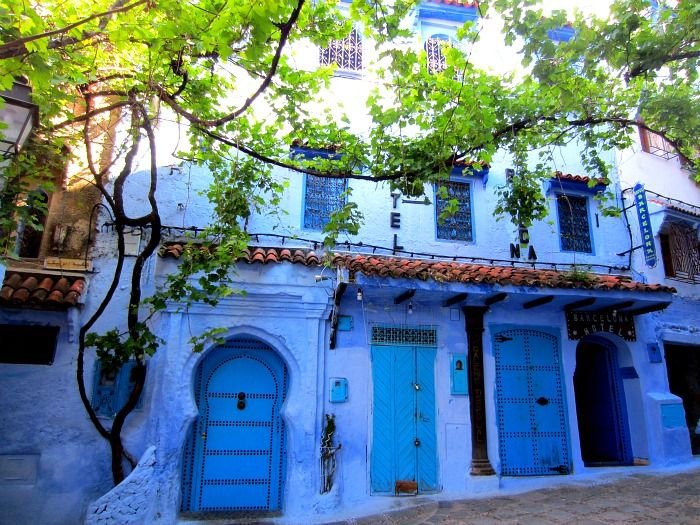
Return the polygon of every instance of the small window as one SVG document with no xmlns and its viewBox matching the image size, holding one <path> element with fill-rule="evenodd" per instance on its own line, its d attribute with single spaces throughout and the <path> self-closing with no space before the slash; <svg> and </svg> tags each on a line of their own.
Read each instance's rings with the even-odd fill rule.
<svg viewBox="0 0 700 525">
<path fill-rule="evenodd" d="M 678 280 L 694 283 L 700 283 L 700 244 L 696 230 L 687 224 L 679 223 L 670 223 L 664 226 L 664 231 L 659 236 L 663 263 L 666 276 Z"/>
<path fill-rule="evenodd" d="M 121 369 L 116 370 L 103 367 L 101 362 L 97 361 L 95 369 L 95 374 L 92 401 L 92 405 L 97 415 L 112 418 L 125 404 L 136 381 L 136 376 L 137 370 L 135 361 L 129 361 L 122 366 Z M 137 404 L 137 408 L 141 408 L 143 396 L 142 395 Z"/>
<path fill-rule="evenodd" d="M 430 74 L 435 74 L 444 71 L 447 66 L 445 57 L 443 53 L 443 46 L 450 45 L 448 36 L 442 34 L 436 34 L 427 39 L 424 45 L 427 56 L 427 69 Z"/>
<path fill-rule="evenodd" d="M 318 177 L 307 173 L 305 186 L 303 228 L 317 230 L 322 230 L 329 221 L 332 213 L 342 208 L 346 203 L 345 192 L 347 188 L 347 183 L 346 179 L 340 178 L 334 178 Z"/>
<path fill-rule="evenodd" d="M 669 160 L 678 156 L 678 153 L 672 145 L 665 139 L 659 135 L 640 127 L 639 129 L 640 135 L 640 139 L 642 151 L 646 152 L 665 159 Z"/>
<path fill-rule="evenodd" d="M 353 29 L 346 38 L 332 41 L 327 48 L 320 49 L 320 65 L 327 65 L 336 64 L 339 69 L 349 71 L 362 71 L 362 61 L 363 57 L 362 40 L 357 30 Z"/>
<path fill-rule="evenodd" d="M 54 359 L 59 331 L 59 327 L 55 326 L 21 325 L 0 325 L 0 359 L 0 363 L 17 364 L 30 364 L 51 365 Z"/>
<path fill-rule="evenodd" d="M 557 206 L 561 244 L 561 250 L 568 251 L 586 253 L 593 253 L 592 247 L 590 227 L 588 212 L 588 198 L 581 196 L 557 195 Z"/>
<path fill-rule="evenodd" d="M 435 209 L 436 214 L 437 238 L 446 240 L 472 242 L 473 238 L 472 212 L 471 197 L 471 186 L 469 182 L 453 181 L 449 181 L 436 186 Z M 453 200 L 457 200 L 457 210 L 453 215 L 440 219 L 441 214 L 450 207 Z M 446 190 L 446 194 L 439 189 L 442 187 Z"/>
</svg>

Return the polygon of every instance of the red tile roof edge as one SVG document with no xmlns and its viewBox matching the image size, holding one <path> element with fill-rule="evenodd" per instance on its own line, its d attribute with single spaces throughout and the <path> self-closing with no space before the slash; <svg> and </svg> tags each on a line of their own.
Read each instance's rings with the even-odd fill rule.
<svg viewBox="0 0 700 525">
<path fill-rule="evenodd" d="M 564 271 L 537 269 L 522 267 L 495 266 L 431 260 L 411 259 L 364 255 L 336 254 L 332 260 L 333 265 L 343 267 L 351 271 L 360 272 L 367 276 L 420 279 L 426 281 L 430 279 L 439 282 L 456 282 L 468 284 L 493 284 L 550 288 L 588 289 L 597 290 L 625 290 L 645 292 L 659 292 L 676 293 L 676 288 L 660 284 L 647 284 L 636 281 L 627 276 L 589 273 L 585 278 L 572 278 L 568 272 Z"/>
<path fill-rule="evenodd" d="M 571 277 L 569 273 L 565 271 L 538 269 L 519 267 L 472 264 L 439 260 L 411 259 L 373 255 L 336 253 L 329 256 L 332 266 L 342 267 L 354 272 L 360 272 L 366 275 L 390 278 L 402 278 L 473 284 L 493 284 L 550 288 L 588 289 L 601 290 L 626 290 L 646 292 L 661 292 L 676 293 L 676 288 L 660 284 L 647 284 L 636 281 L 627 276 L 589 273 L 584 279 Z M 241 257 L 242 262 L 263 264 L 288 262 L 311 266 L 320 266 L 326 258 L 311 250 L 296 248 L 281 248 L 249 247 Z M 159 253 L 164 257 L 178 258 L 182 252 L 182 244 L 175 243 L 162 247 Z"/>
<path fill-rule="evenodd" d="M 561 180 L 588 184 L 590 180 L 594 180 L 596 184 L 607 185 L 603 179 L 597 178 L 593 178 L 586 176 L 579 175 L 575 175 L 570 173 L 564 173 L 560 171 L 555 171 L 551 179 L 557 179 Z"/>
<path fill-rule="evenodd" d="M 449 5 L 453 5 L 457 7 L 472 8 L 478 8 L 478 2 L 469 0 L 425 0 L 429 3 L 444 4 Z"/>
<path fill-rule="evenodd" d="M 75 276 L 67 276 L 7 270 L 0 291 L 0 306 L 20 307 L 26 307 L 55 310 L 78 306 L 86 286 L 86 282 L 83 277 Z"/>
</svg>

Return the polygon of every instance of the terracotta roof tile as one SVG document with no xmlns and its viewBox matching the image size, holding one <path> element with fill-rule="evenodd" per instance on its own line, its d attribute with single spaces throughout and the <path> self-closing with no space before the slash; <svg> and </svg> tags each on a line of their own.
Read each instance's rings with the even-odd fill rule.
<svg viewBox="0 0 700 525">
<path fill-rule="evenodd" d="M 439 282 L 479 283 L 552 288 L 578 288 L 589 289 L 675 292 L 674 288 L 658 284 L 650 285 L 635 281 L 626 276 L 589 274 L 586 279 L 573 279 L 566 271 L 546 270 L 518 267 L 508 267 L 425 260 L 411 260 L 411 273 L 421 280 L 432 279 Z M 343 254 L 336 254 L 332 260 L 333 265 L 346 268 L 353 272 L 360 272 L 368 276 L 375 276 L 400 278 L 405 276 L 403 269 L 407 260 L 399 258 Z"/>
<path fill-rule="evenodd" d="M 564 173 L 560 171 L 555 171 L 553 178 L 564 181 L 571 181 L 569 182 L 588 184 L 591 178 L 587 176 L 576 175 L 568 173 Z M 605 185 L 605 182 L 601 179 L 593 179 L 597 184 L 601 184 Z"/>
<path fill-rule="evenodd" d="M 634 281 L 630 277 L 621 275 L 604 275 L 589 273 L 586 279 L 574 279 L 565 271 L 461 263 L 455 262 L 353 254 L 335 254 L 332 259 L 333 266 L 346 268 L 353 273 L 361 272 L 367 276 L 376 276 L 386 278 L 407 278 L 425 281 L 429 279 L 439 282 L 477 283 L 552 288 L 573 288 L 584 289 L 676 292 L 673 287 L 657 284 L 652 285 Z M 288 262 L 310 266 L 322 265 L 322 258 L 313 251 L 301 249 L 252 247 L 244 251 L 240 261 L 264 264 Z M 178 258 L 183 251 L 182 245 L 168 245 L 160 249 L 160 256 Z"/>
<path fill-rule="evenodd" d="M 317 266 L 321 264 L 321 258 L 312 250 L 301 249 L 253 247 L 248 247 L 243 253 L 239 259 L 244 262 L 265 264 L 287 262 L 305 265 L 306 266 Z M 186 244 L 182 243 L 168 243 L 161 246 L 159 251 L 159 255 L 164 258 L 172 258 L 177 259 L 181 257 L 184 252 Z"/>
<path fill-rule="evenodd" d="M 474 8 L 478 7 L 478 2 L 474 1 L 466 0 L 429 0 L 429 3 L 433 3 L 451 5 L 458 7 Z"/>
<path fill-rule="evenodd" d="M 86 283 L 83 277 L 33 274 L 23 272 L 7 271 L 0 292 L 0 306 L 25 307 L 31 307 L 43 309 L 63 309 L 78 305 L 85 289 Z"/>
</svg>

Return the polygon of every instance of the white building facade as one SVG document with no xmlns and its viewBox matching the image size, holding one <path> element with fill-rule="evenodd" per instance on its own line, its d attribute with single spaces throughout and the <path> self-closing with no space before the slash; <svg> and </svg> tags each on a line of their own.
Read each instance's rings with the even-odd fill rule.
<svg viewBox="0 0 700 525">
<path fill-rule="evenodd" d="M 469 170 L 457 165 L 445 191 L 460 202 L 457 215 L 443 223 L 437 219 L 446 203 L 435 188 L 425 188 L 426 199 L 410 199 L 380 183 L 328 180 L 279 169 L 275 176 L 289 184 L 280 204 L 286 215 L 253 215 L 247 224 L 252 244 L 229 279 L 238 293 L 222 299 L 217 306 L 172 304 L 152 322 L 164 344 L 148 363 L 146 389 L 125 430 L 125 445 L 142 460 L 126 481 L 109 491 L 108 448 L 83 414 L 75 387 L 75 330 L 94 309 L 110 283 L 116 237 L 104 216 L 91 252 L 92 272 L 49 270 L 23 261 L 7 268 L 0 303 L 0 323 L 17 344 L 38 326 L 46 327 L 49 354 L 31 365 L 20 357 L 0 365 L 0 385 L 12 423 L 2 426 L 0 500 L 14 524 L 41 516 L 41 523 L 169 523 L 239 515 L 276 516 L 289 523 L 306 523 L 393 507 L 396 496 L 415 494 L 455 497 L 499 489 L 507 480 L 534 477 L 555 481 L 613 467 L 661 467 L 689 462 L 698 445 L 689 421 L 697 412 L 699 383 L 681 376 L 700 361 L 697 230 L 700 219 L 700 190 L 678 162 L 633 149 L 607 159 L 616 166 L 610 189 L 626 212 L 620 217 L 606 217 L 594 195 L 605 187 L 590 184 L 573 151 L 561 150 L 561 162 L 546 185 L 551 222 L 541 221 L 524 233 L 495 218 L 496 188 L 507 184 L 511 165 L 507 155 L 498 155 L 490 166 Z M 212 179 L 206 172 L 187 163 L 159 170 L 159 203 L 168 238 L 158 256 L 149 260 L 142 285 L 147 293 L 156 290 L 179 264 L 186 234 L 211 220 L 209 204 L 195 194 Z M 344 46 L 299 55 L 315 62 L 341 62 L 332 90 L 341 98 L 359 106 L 373 79 L 363 68 L 361 37 L 354 32 Z M 425 46 L 431 64 L 440 68 L 440 40 L 449 39 L 458 25 L 475 16 L 474 6 L 425 2 L 415 15 L 416 45 Z M 358 235 L 347 235 L 333 251 L 322 250 L 322 228 L 349 184 L 366 220 Z M 97 371 L 89 394 L 101 417 L 108 421 L 130 383 L 127 368 L 113 378 L 102 375 L 92 357 L 85 368 Z M 643 183 L 656 262 L 645 260 L 644 208 L 637 214 L 633 185 Z M 190 339 L 212 328 L 223 328 L 225 341 L 194 354 Z M 37 295 L 46 276 L 61 294 L 52 304 Z M 333 152 L 294 146 L 292 153 L 329 156 Z M 694 233 L 695 251 L 678 255 L 679 238 L 691 245 Z M 115 328 L 106 315 L 95 330 Z M 133 184 L 133 207 L 145 192 Z M 58 499 L 66 504 L 64 514 L 51 512 Z M 132 241 L 136 246 L 149 232 L 134 232 Z M 114 308 L 127 304 L 124 289 Z"/>
</svg>

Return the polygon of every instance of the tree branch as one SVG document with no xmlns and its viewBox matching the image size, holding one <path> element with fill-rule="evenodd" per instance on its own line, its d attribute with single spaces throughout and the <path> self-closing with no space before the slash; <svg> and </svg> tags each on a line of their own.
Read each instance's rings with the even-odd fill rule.
<svg viewBox="0 0 700 525">
<path fill-rule="evenodd" d="M 25 44 L 38 40 L 64 34 L 93 20 L 102 18 L 106 19 L 117 13 L 125 12 L 144 4 L 148 5 L 151 0 L 138 0 L 133 3 L 125 6 L 120 5 L 121 1 L 115 2 L 115 8 L 101 13 L 97 13 L 62 28 L 16 39 L 10 42 L 0 45 L 0 59 L 5 59 L 19 56 L 27 52 Z M 71 37 L 73 38 L 55 40 L 49 43 L 49 48 L 57 48 L 72 44 L 85 39 L 90 38 L 97 34 L 93 32 L 83 34 L 80 38 Z M 103 29 L 105 25 L 103 20 L 99 27 Z"/>
</svg>

